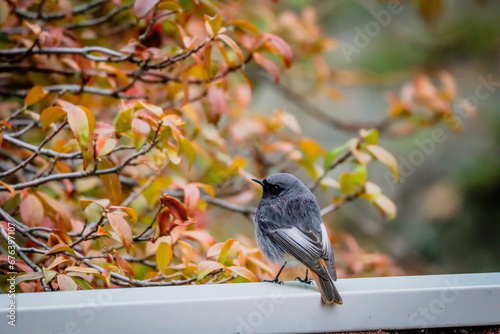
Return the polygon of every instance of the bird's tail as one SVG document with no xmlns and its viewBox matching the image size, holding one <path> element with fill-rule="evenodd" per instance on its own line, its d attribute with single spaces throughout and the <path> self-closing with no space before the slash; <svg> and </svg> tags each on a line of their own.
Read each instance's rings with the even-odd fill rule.
<svg viewBox="0 0 500 334">
<path fill-rule="evenodd" d="M 328 275 L 326 279 L 314 273 L 313 272 L 313 276 L 321 293 L 323 302 L 327 304 L 331 304 L 334 303 L 339 304 L 343 304 L 343 301 L 338 291 L 335 286 L 333 279 Z"/>
</svg>

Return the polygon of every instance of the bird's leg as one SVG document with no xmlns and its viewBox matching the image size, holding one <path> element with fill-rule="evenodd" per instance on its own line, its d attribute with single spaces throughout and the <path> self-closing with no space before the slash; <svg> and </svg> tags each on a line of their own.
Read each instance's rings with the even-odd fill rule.
<svg viewBox="0 0 500 334">
<path fill-rule="evenodd" d="M 306 269 L 306 274 L 304 279 L 300 278 L 301 277 L 296 277 L 295 280 L 299 280 L 300 282 L 308 284 L 312 284 L 313 279 L 308 278 L 308 269 Z"/>
<path fill-rule="evenodd" d="M 270 280 L 262 280 L 265 282 L 270 282 L 279 284 L 283 284 L 283 281 L 279 281 L 279 276 L 286 265 L 287 262 L 285 261 L 283 265 L 274 279 Z"/>
</svg>

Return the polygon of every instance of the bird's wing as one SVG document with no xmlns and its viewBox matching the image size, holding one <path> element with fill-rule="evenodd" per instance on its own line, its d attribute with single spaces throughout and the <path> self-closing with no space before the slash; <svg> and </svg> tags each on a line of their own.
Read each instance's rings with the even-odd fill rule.
<svg viewBox="0 0 500 334">
<path fill-rule="evenodd" d="M 321 256 L 324 260 L 328 271 L 332 279 L 335 281 L 337 280 L 337 275 L 335 265 L 335 259 L 332 247 L 329 238 L 326 228 L 323 223 L 321 226 L 322 234 L 322 254 Z"/>
<path fill-rule="evenodd" d="M 322 241 L 318 238 L 318 234 L 311 231 L 305 233 L 297 228 L 293 227 L 291 228 L 280 228 L 269 231 L 269 235 L 277 244 L 303 264 L 318 275 L 326 279 L 327 279 L 328 274 L 320 262 L 320 258 L 323 252 L 322 246 Z"/>
</svg>

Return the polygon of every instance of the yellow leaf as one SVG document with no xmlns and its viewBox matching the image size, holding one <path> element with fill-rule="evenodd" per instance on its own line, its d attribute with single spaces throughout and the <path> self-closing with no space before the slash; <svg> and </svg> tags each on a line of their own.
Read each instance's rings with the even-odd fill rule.
<svg viewBox="0 0 500 334">
<path fill-rule="evenodd" d="M 164 272 L 170 263 L 172 259 L 172 248 L 170 244 L 166 242 L 161 242 L 157 249 L 156 258 L 157 265 L 160 272 Z"/>
<path fill-rule="evenodd" d="M 394 203 L 386 196 L 382 194 L 380 194 L 374 198 L 373 202 L 375 205 L 380 211 L 383 216 L 388 218 L 390 220 L 394 219 L 396 217 L 397 213 L 397 209 Z"/>
<path fill-rule="evenodd" d="M 239 244 L 236 240 L 231 238 L 232 239 L 227 240 L 223 247 L 222 248 L 219 255 L 218 260 L 219 263 L 224 264 L 231 263 L 234 258 L 237 254 L 239 250 Z"/>
<path fill-rule="evenodd" d="M 384 164 L 389 167 L 389 168 L 393 173 L 397 181 L 398 179 L 399 181 L 399 168 L 397 160 L 395 159 L 393 155 L 386 150 L 379 146 L 373 145 L 367 145 L 366 148 L 375 158 Z"/>
</svg>

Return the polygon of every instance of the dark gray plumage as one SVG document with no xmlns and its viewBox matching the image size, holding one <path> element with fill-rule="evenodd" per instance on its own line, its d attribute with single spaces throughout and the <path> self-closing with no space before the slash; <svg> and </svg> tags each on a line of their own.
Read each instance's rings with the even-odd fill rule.
<svg viewBox="0 0 500 334">
<path fill-rule="evenodd" d="M 325 226 L 322 221 L 319 206 L 314 195 L 301 181 L 291 174 L 279 173 L 268 176 L 263 180 L 252 180 L 262 185 L 263 189 L 263 195 L 258 207 L 255 217 L 255 231 L 258 244 L 262 252 L 271 262 L 280 264 L 290 260 L 290 256 L 307 267 L 313 272 L 324 302 L 342 304 L 342 299 L 334 284 L 337 278 L 334 255 Z M 274 281 L 278 281 L 279 272 Z"/>
</svg>

